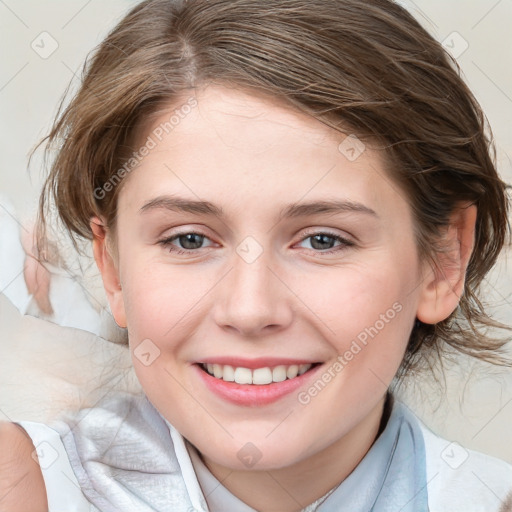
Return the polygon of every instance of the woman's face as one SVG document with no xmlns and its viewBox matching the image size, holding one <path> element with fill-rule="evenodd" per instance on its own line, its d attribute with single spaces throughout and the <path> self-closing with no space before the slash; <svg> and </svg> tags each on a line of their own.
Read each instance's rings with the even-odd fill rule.
<svg viewBox="0 0 512 512">
<path fill-rule="evenodd" d="M 148 397 L 158 410 L 209 459 L 228 468 L 256 467 L 265 469 L 284 467 L 307 459 L 326 449 L 355 429 L 380 403 L 401 362 L 422 295 L 422 269 L 414 241 L 412 215 L 403 193 L 385 172 L 381 153 L 312 119 L 259 96 L 216 86 L 201 89 L 157 120 L 143 137 L 140 164 L 128 175 L 119 196 L 117 224 L 118 273 L 122 291 L 112 307 L 116 319 L 126 319 L 135 370 Z"/>
</svg>

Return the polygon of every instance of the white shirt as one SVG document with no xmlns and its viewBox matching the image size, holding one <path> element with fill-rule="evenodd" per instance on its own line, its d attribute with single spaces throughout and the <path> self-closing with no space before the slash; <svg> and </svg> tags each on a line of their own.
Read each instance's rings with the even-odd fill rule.
<svg viewBox="0 0 512 512">
<path fill-rule="evenodd" d="M 49 501 L 49 512 L 254 512 L 254 510 L 234 496 L 210 473 L 193 448 L 156 410 L 144 396 L 117 394 L 106 399 L 96 407 L 49 426 L 25 421 L 19 423 L 30 435 L 38 452 Z M 385 428 L 356 469 L 320 503 L 317 510 L 323 512 L 495 512 L 512 511 L 512 504 L 505 505 L 508 496 L 512 494 L 512 466 L 501 460 L 462 447 L 434 434 L 402 403 L 395 401 Z"/>
</svg>

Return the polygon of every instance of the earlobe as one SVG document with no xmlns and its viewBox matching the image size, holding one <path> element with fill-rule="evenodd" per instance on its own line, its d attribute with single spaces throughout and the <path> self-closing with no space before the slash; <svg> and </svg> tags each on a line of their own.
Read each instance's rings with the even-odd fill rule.
<svg viewBox="0 0 512 512">
<path fill-rule="evenodd" d="M 93 217 L 90 222 L 90 225 L 93 236 L 93 252 L 95 260 L 101 274 L 105 291 L 108 299 L 111 311 L 118 326 L 123 328 L 127 326 L 124 303 L 118 268 L 108 248 L 107 242 L 108 240 L 108 232 L 104 222 L 99 217 Z"/>
<path fill-rule="evenodd" d="M 436 255 L 437 263 L 435 267 L 430 267 L 425 271 L 417 313 L 417 319 L 426 324 L 435 324 L 448 318 L 457 307 L 464 290 L 466 272 L 474 246 L 477 209 L 475 205 L 466 204 L 457 208 L 451 216 L 449 225 L 441 242 L 444 250 Z"/>
</svg>

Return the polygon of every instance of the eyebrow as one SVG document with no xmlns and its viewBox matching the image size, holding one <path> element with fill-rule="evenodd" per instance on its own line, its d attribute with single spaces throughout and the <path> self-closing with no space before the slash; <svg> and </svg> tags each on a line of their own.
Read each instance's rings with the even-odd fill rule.
<svg viewBox="0 0 512 512">
<path fill-rule="evenodd" d="M 347 200 L 323 200 L 321 201 L 315 201 L 290 204 L 281 209 L 279 219 L 294 218 L 323 214 L 351 213 L 355 212 L 369 215 L 379 218 L 378 214 L 372 209 L 360 203 Z M 225 216 L 224 210 L 220 207 L 208 201 L 196 200 L 192 200 L 175 196 L 160 196 L 146 202 L 140 209 L 140 213 L 144 213 L 150 211 L 160 209 L 204 215 L 214 216 L 223 219 Z"/>
</svg>

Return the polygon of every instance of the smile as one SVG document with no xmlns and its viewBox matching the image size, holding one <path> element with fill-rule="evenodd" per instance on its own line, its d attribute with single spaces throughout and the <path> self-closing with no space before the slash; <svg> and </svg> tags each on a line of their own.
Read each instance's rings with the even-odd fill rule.
<svg viewBox="0 0 512 512">
<path fill-rule="evenodd" d="M 260 407 L 268 405 L 289 396 L 293 397 L 295 393 L 313 379 L 315 374 L 320 371 L 323 364 L 318 362 L 312 363 L 304 361 L 285 361 L 277 359 L 245 360 L 236 358 L 223 358 L 223 361 L 205 361 L 192 365 L 201 381 L 205 384 L 207 389 L 222 400 L 239 406 L 254 407 Z"/>
<path fill-rule="evenodd" d="M 238 384 L 242 384 L 263 385 L 282 382 L 288 379 L 292 379 L 305 373 L 312 368 L 313 364 L 304 364 L 280 365 L 273 367 L 264 367 L 253 369 L 242 367 L 234 367 L 230 365 L 212 364 L 206 364 L 202 363 L 202 368 L 210 375 L 227 382 L 234 382 Z"/>
</svg>

